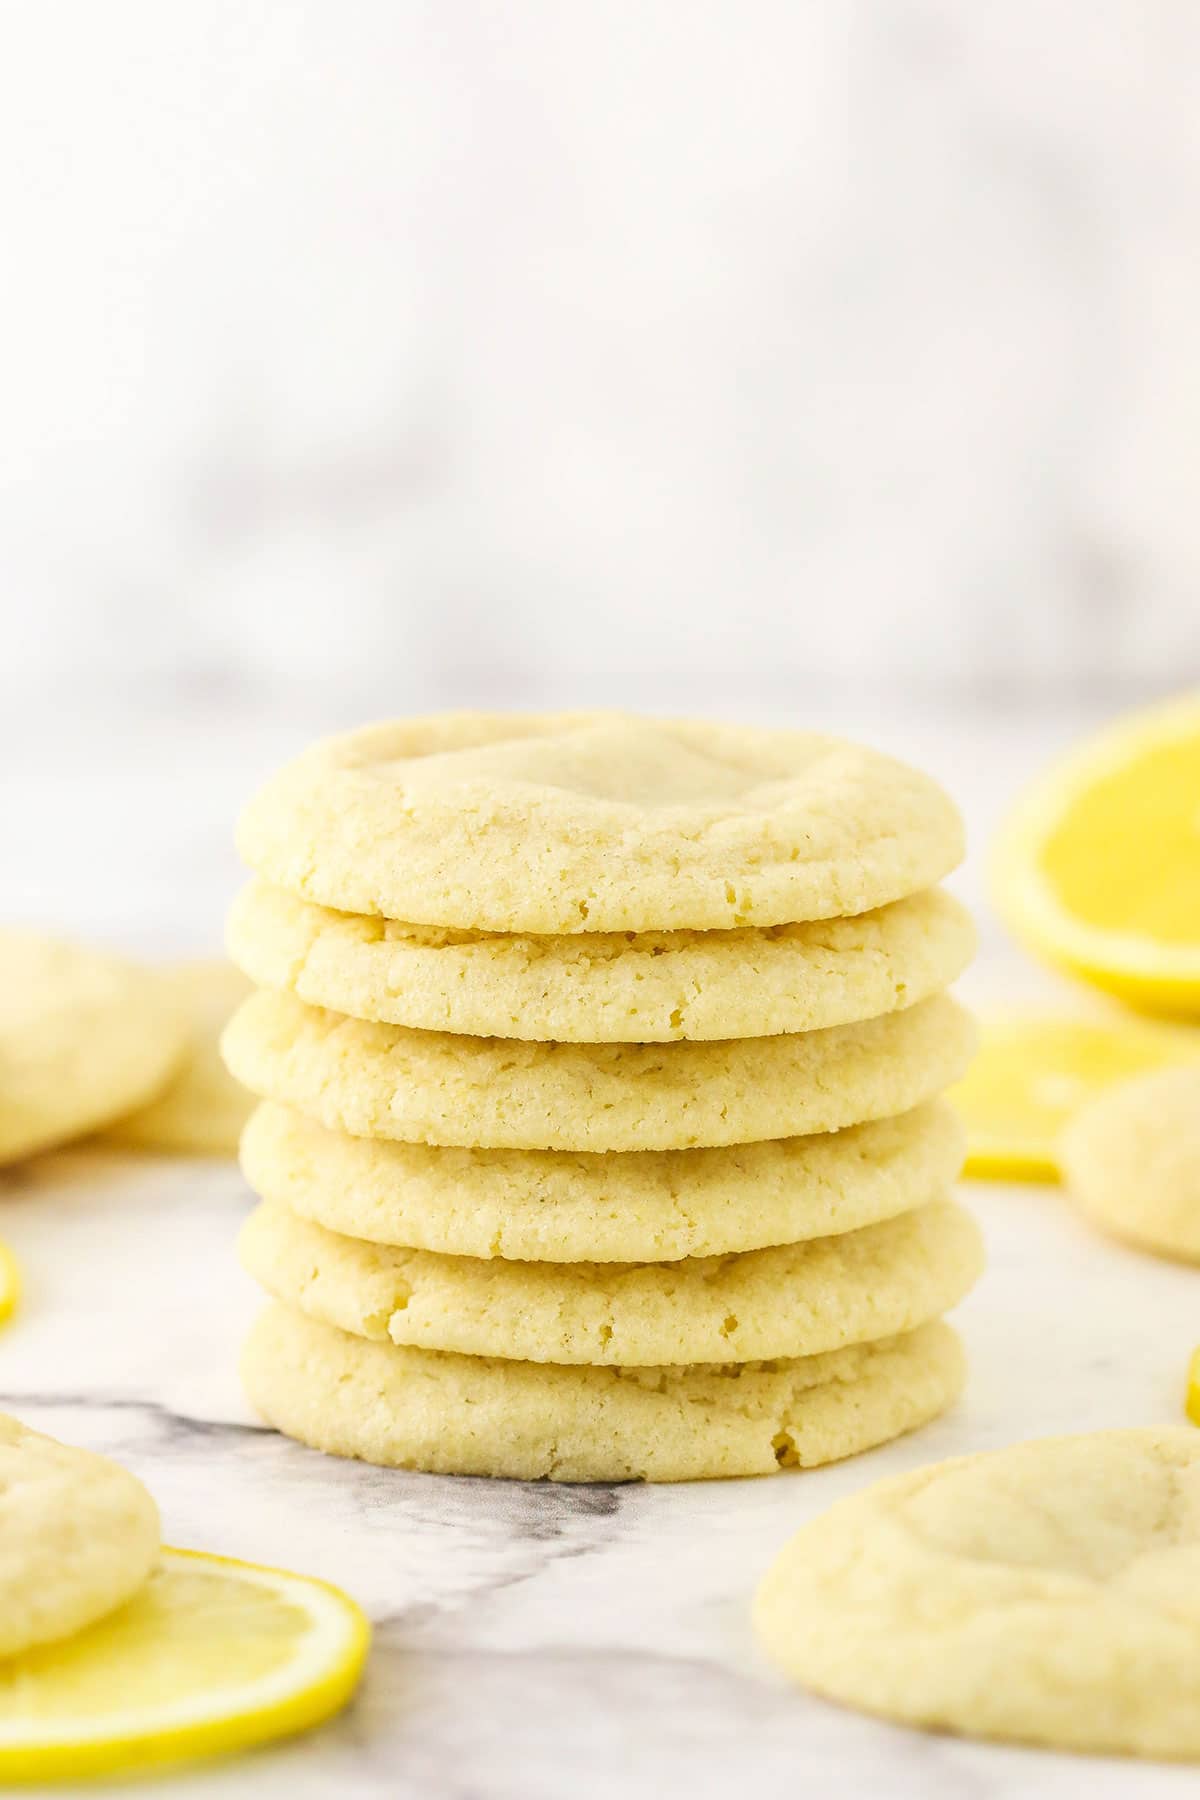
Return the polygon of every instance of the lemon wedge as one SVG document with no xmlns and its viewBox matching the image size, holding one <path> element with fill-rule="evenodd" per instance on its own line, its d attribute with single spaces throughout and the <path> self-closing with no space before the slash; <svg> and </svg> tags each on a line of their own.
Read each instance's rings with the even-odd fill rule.
<svg viewBox="0 0 1200 1800">
<path fill-rule="evenodd" d="M 0 1325 L 9 1320 L 15 1311 L 20 1299 L 22 1285 L 20 1267 L 12 1251 L 0 1241 Z"/>
<path fill-rule="evenodd" d="M 145 1587 L 132 1600 L 76 1636 L 0 1661 L 0 1783 L 71 1779 L 220 1755 L 304 1730 L 325 1720 L 347 1703 L 359 1680 L 369 1640 L 369 1625 L 357 1605 L 339 1590 L 314 1579 L 200 1553 L 166 1549 Z"/>
<path fill-rule="evenodd" d="M 948 1092 L 966 1123 L 968 1146 L 965 1174 L 1000 1179 L 1058 1179 L 1058 1143 L 1060 1132 L 1079 1107 L 1112 1082 L 1160 1067 L 1200 1060 L 1200 1031 L 1140 1020 L 1013 1016 L 981 1022 L 979 1051 L 965 1078 Z"/>
<path fill-rule="evenodd" d="M 996 904 L 1013 932 L 1047 960 L 1147 1010 L 1200 1016 L 1200 692 L 1123 718 L 1046 772 L 1016 807 L 998 841 L 992 865 Z"/>
</svg>

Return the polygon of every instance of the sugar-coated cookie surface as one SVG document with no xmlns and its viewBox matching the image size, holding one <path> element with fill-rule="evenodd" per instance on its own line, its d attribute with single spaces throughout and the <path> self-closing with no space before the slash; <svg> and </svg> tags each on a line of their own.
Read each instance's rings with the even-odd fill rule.
<svg viewBox="0 0 1200 1800">
<path fill-rule="evenodd" d="M 254 1101 L 227 1071 L 219 1052 L 219 1036 L 232 1013 L 250 991 L 247 978 L 224 959 L 174 965 L 161 971 L 188 1023 L 188 1044 L 181 1066 L 167 1087 L 150 1104 L 119 1120 L 106 1134 L 110 1141 L 133 1148 L 214 1155 L 234 1153 Z"/>
<path fill-rule="evenodd" d="M 737 1038 L 805 1031 L 866 1019 L 917 1003 L 957 979 L 973 953 L 976 935 L 968 912 L 948 894 L 935 888 L 856 917 L 714 932 L 582 933 L 564 937 L 468 932 L 335 912 L 256 879 L 235 899 L 228 925 L 229 953 L 256 983 L 294 993 L 311 1004 L 363 1019 L 484 1036 L 565 1042 L 656 1042 Z"/>
<path fill-rule="evenodd" d="M 841 1703 L 921 1726 L 1073 1750 L 1200 1759 L 1200 1432 L 1168 1426 L 1043 1440 L 916 1470 L 846 1498 L 799 1532 L 772 1566 L 755 1599 L 756 1626 L 768 1649 L 797 1681 Z"/>
<path fill-rule="evenodd" d="M 909 1331 L 955 1306 L 978 1277 L 983 1261 L 981 1237 L 970 1215 L 953 1203 L 939 1201 L 851 1234 L 723 1257 L 641 1265 L 533 1263 L 455 1257 L 366 1243 L 337 1235 L 274 1204 L 262 1203 L 243 1227 L 240 1245 L 242 1264 L 277 1300 L 357 1335 L 435 1350 L 540 1362 L 641 1366 L 794 1358 Z"/>
<path fill-rule="evenodd" d="M 1060 1154 L 1068 1192 L 1085 1215 L 1115 1235 L 1164 1255 L 1200 1262 L 1200 1068 L 1199 1064 L 1155 1071 L 1108 1087 L 1072 1119 L 1061 1139 Z"/>
<path fill-rule="evenodd" d="M 0 1164 L 87 1134 L 153 1098 L 169 1082 L 186 1049 L 186 1023 L 170 988 L 154 973 L 107 954 L 24 931 L 3 930 L 0 941 Z"/>
<path fill-rule="evenodd" d="M 901 1013 L 817 1032 L 729 1042 L 591 1046 L 463 1037 L 356 1020 L 308 1006 L 293 996 L 264 990 L 253 995 L 234 1016 L 221 1042 L 231 1072 L 258 1096 L 287 1104 L 328 1126 L 358 1136 L 473 1147 L 615 1151 L 731 1144 L 819 1132 L 902 1112 L 934 1096 L 963 1073 L 975 1042 L 972 1021 L 950 997 L 937 995 Z"/>
<path fill-rule="evenodd" d="M 597 712 L 559 715 L 446 714 L 379 724 L 316 744 L 271 778 L 242 814 L 237 842 L 246 862 L 276 885 L 325 906 L 419 923 L 489 931 L 551 933 L 762 926 L 864 912 L 936 884 L 962 858 L 962 825 L 954 806 L 933 780 L 877 752 L 821 735 Z"/>
<path fill-rule="evenodd" d="M 264 1102 L 254 1114 L 242 1138 L 242 1168 L 254 1191 L 342 1235 L 461 1256 L 559 1262 L 653 1261 L 716 1255 L 847 1232 L 912 1209 L 946 1191 L 961 1167 L 966 1136 L 957 1114 L 947 1104 L 933 1101 L 910 1112 L 826 1134 L 710 1149 L 617 1153 L 463 1149 L 354 1138 L 326 1128 L 286 1107 Z"/>
<path fill-rule="evenodd" d="M 674 1481 L 767 1474 L 813 1466 L 854 1454 L 922 1425 L 950 1406 L 961 1390 L 965 1367 L 955 1332 L 938 1322 L 900 1338 L 765 1367 L 622 1370 L 525 1363 L 446 1354 L 363 1340 L 276 1304 L 260 1317 L 244 1349 L 241 1374 L 251 1403 L 275 1427 L 318 1449 L 379 1464 L 443 1473 L 576 1482 L 641 1480 Z"/>
<path fill-rule="evenodd" d="M 122 1604 L 144 1583 L 159 1551 L 159 1520 L 153 1500 L 135 1476 L 105 1458 L 33 1432 L 8 1415 L 0 1414 L 0 1656 L 13 1656 L 33 1646 L 69 1637 Z"/>
</svg>

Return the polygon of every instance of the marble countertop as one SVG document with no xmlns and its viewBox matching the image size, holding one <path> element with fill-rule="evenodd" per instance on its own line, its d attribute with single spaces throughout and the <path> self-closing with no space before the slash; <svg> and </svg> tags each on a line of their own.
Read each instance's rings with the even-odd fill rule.
<svg viewBox="0 0 1200 1800">
<path fill-rule="evenodd" d="M 841 1792 L 890 1800 L 1038 1800 L 1039 1796 L 1155 1797 L 1195 1790 L 1192 1771 L 1075 1759 L 919 1735 L 832 1708 L 787 1687 L 757 1650 L 748 1622 L 750 1592 L 777 1549 L 803 1520 L 869 1480 L 945 1456 L 1044 1433 L 1179 1419 L 1186 1361 L 1200 1334 L 1197 1275 L 1113 1246 L 1087 1233 L 1052 1187 L 963 1187 L 989 1238 L 990 1270 L 958 1315 L 972 1362 L 967 1396 L 951 1415 L 916 1436 L 830 1470 L 760 1481 L 659 1488 L 533 1486 L 389 1472 L 323 1458 L 260 1427 L 245 1408 L 234 1373 L 239 1340 L 259 1300 L 234 1263 L 234 1236 L 252 1201 L 232 1163 L 175 1161 L 77 1149 L 7 1172 L 0 1181 L 0 1234 L 16 1248 L 28 1278 L 22 1313 L 0 1336 L 0 1405 L 40 1428 L 115 1455 L 145 1478 L 161 1504 L 169 1541 L 309 1571 L 345 1586 L 375 1620 L 375 1643 L 361 1696 L 341 1719 L 304 1740 L 138 1786 L 140 1792 L 210 1795 L 388 1796 L 390 1800 L 648 1800 Z M 113 728 L 68 751 L 58 733 L 27 754 L 6 820 L 9 853 L 0 874 L 0 916 L 36 918 L 154 951 L 215 943 L 220 910 L 236 878 L 227 820 L 261 768 L 307 734 L 296 724 L 271 733 L 206 732 L 183 721 Z M 958 778 L 978 842 L 986 839 L 995 799 L 1073 728 L 1060 718 L 1041 731 L 975 719 L 965 728 L 922 724 L 871 734 Z M 969 998 L 1013 985 L 1018 966 L 990 929 Z M 980 885 L 972 864 L 961 889 L 975 899 Z"/>
<path fill-rule="evenodd" d="M 342 1793 L 420 1800 L 561 1800 L 561 1796 L 722 1796 L 736 1783 L 759 1796 L 838 1790 L 864 1796 L 1066 1796 L 1085 1778 L 1093 1796 L 1167 1795 L 1195 1785 L 1190 1771 L 1088 1762 L 923 1736 L 862 1719 L 791 1691 L 758 1653 L 748 1625 L 748 1599 L 758 1575 L 799 1522 L 866 1481 L 929 1460 L 1041 1433 L 1178 1418 L 1186 1357 L 1200 1334 L 1194 1274 L 1108 1245 L 1087 1234 L 1051 1188 L 963 1187 L 989 1238 L 990 1272 L 958 1316 L 972 1358 L 968 1395 L 949 1417 L 912 1438 L 829 1470 L 765 1480 L 669 1487 L 558 1487 L 402 1474 L 324 1458 L 261 1428 L 243 1405 L 234 1372 L 238 1341 L 259 1300 L 234 1265 L 234 1236 L 251 1198 L 233 1166 L 72 1150 L 5 1176 L 0 1229 L 22 1258 L 29 1284 L 22 1314 L 0 1339 L 0 1404 L 40 1428 L 115 1455 L 144 1477 L 161 1503 L 168 1540 L 320 1574 L 352 1592 L 375 1620 L 375 1644 L 361 1698 L 341 1720 L 301 1741 L 153 1784 L 154 1791 L 223 1795 Z"/>
</svg>

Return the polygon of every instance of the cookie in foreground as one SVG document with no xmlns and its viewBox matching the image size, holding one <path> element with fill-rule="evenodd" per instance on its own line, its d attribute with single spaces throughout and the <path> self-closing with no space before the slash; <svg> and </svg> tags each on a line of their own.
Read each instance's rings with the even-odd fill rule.
<svg viewBox="0 0 1200 1800">
<path fill-rule="evenodd" d="M 782 1551 L 757 1592 L 754 1621 L 765 1648 L 797 1682 L 834 1701 L 910 1725 L 1063 1749 L 1189 1760 L 1200 1758 L 1200 1434 L 1188 1426 L 1045 1439 L 918 1469 L 845 1498 L 801 1530 Z"/>
</svg>

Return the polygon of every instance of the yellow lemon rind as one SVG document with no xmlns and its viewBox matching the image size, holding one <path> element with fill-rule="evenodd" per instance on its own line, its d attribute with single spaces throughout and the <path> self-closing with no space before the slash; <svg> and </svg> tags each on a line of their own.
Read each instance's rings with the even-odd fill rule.
<svg viewBox="0 0 1200 1800">
<path fill-rule="evenodd" d="M 164 1547 L 161 1560 L 199 1562 L 271 1589 L 313 1613 L 315 1599 L 327 1622 L 340 1620 L 344 1638 L 326 1667 L 302 1685 L 241 1708 L 218 1713 L 221 1695 L 214 1696 L 207 1714 L 178 1723 L 166 1722 L 156 1727 L 148 1709 L 137 1724 L 137 1708 L 130 1715 L 113 1714 L 113 1722 L 69 1739 L 61 1730 L 13 1742 L 9 1733 L 0 1731 L 0 1783 L 40 1783 L 138 1771 L 228 1755 L 312 1729 L 335 1715 L 348 1703 L 360 1679 L 370 1642 L 371 1627 L 363 1611 L 345 1592 L 319 1579 L 204 1552 Z M 277 1670 L 261 1684 L 263 1688 L 282 1687 Z"/>
<path fill-rule="evenodd" d="M 1189 1363 L 1188 1378 L 1185 1399 L 1185 1413 L 1192 1423 L 1200 1426 L 1200 1346 L 1193 1353 Z"/>
<path fill-rule="evenodd" d="M 1012 932 L 1045 961 L 1129 1002 L 1151 1010 L 1185 1015 L 1200 1010 L 1200 946 L 1165 945 L 1141 933 L 1110 930 L 1078 919 L 1063 907 L 1042 869 L 1041 850 L 1076 801 L 1106 775 L 1117 771 L 1145 752 L 1191 734 L 1200 735 L 1200 696 L 1192 694 L 1125 717 L 1059 762 L 1014 808 L 998 837 L 991 861 L 991 887 L 997 908 Z"/>
<path fill-rule="evenodd" d="M 21 1268 L 12 1250 L 0 1241 L 0 1325 L 7 1323 L 13 1316 L 21 1302 L 23 1286 Z"/>
<path fill-rule="evenodd" d="M 1054 1183 L 1061 1179 L 1059 1166 L 1049 1147 L 1035 1140 L 1005 1140 L 971 1136 L 961 1174 L 963 1179 Z"/>
</svg>

